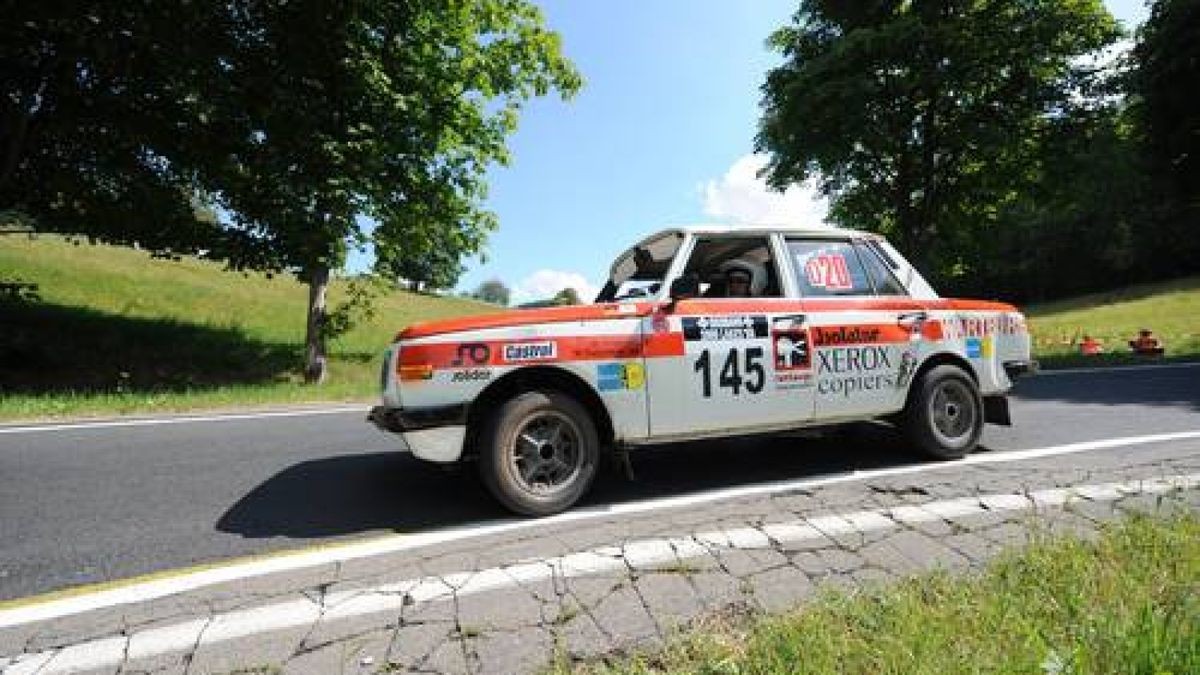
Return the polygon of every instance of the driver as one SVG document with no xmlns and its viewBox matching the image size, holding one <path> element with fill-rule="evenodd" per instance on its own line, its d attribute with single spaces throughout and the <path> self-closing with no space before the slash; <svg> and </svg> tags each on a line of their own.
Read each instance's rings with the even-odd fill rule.
<svg viewBox="0 0 1200 675">
<path fill-rule="evenodd" d="M 722 264 L 719 269 L 725 280 L 725 297 L 755 297 L 761 295 L 766 285 L 766 272 L 761 264 L 745 259 L 733 259 Z"/>
</svg>

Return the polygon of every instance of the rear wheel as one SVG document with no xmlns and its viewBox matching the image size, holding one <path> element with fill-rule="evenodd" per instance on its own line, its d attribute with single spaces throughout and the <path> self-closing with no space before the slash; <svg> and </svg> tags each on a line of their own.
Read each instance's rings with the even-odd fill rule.
<svg viewBox="0 0 1200 675">
<path fill-rule="evenodd" d="M 909 438 L 922 453 L 936 459 L 959 459 L 974 450 L 982 434 L 984 419 L 982 398 L 974 380 L 960 368 L 952 365 L 939 365 L 929 370 L 915 386 L 905 412 L 905 425 Z"/>
<path fill-rule="evenodd" d="M 521 394 L 503 403 L 486 421 L 479 438 L 479 467 L 481 478 L 491 493 L 508 509 L 524 515 L 540 516 L 559 512 L 570 507 L 586 492 L 595 477 L 599 453 L 599 440 L 593 419 L 574 398 L 556 391 L 529 391 Z"/>
</svg>

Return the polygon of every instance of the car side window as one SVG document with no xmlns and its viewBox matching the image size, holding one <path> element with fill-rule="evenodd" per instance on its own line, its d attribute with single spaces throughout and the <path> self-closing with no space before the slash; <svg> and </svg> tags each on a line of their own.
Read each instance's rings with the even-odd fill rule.
<svg viewBox="0 0 1200 675">
<path fill-rule="evenodd" d="M 908 296 L 907 291 L 886 263 L 880 257 L 875 248 L 858 243 L 854 244 L 861 261 L 864 265 L 873 283 L 876 295 Z"/>
<path fill-rule="evenodd" d="M 871 281 L 852 245 L 844 241 L 816 240 L 793 240 L 789 239 L 787 243 L 802 295 L 812 297 L 874 295 L 874 290 Z"/>
<path fill-rule="evenodd" d="M 782 296 L 778 272 L 775 266 L 768 240 L 761 236 L 711 236 L 698 239 L 683 274 L 696 276 L 700 283 L 701 297 L 716 298 L 749 297 L 778 297 Z"/>
</svg>

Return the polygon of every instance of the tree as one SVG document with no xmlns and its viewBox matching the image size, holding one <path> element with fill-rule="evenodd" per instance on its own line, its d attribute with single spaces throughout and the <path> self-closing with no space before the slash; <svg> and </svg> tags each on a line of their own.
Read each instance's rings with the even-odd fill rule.
<svg viewBox="0 0 1200 675">
<path fill-rule="evenodd" d="M 554 297 L 552 302 L 556 305 L 575 305 L 582 304 L 577 290 L 571 287 L 567 287 L 558 292 Z"/>
<path fill-rule="evenodd" d="M 347 2 L 238 0 L 227 3 L 98 3 L 90 9 L 24 2 L 6 17 L 2 55 L 23 85 L 4 102 L 4 173 L 0 173 L 0 210 L 14 207 L 32 215 L 40 228 L 169 252 L 204 251 L 234 267 L 292 271 L 309 285 L 305 378 L 319 382 L 325 375 L 325 341 L 332 330 L 325 301 L 331 271 L 343 263 L 348 247 L 374 241 L 385 268 L 401 260 L 404 246 L 438 253 L 437 271 L 446 273 L 446 260 L 479 250 L 496 219 L 481 207 L 487 167 L 508 161 L 505 143 L 524 101 L 555 89 L 568 96 L 580 86 L 579 75 L 562 55 L 558 36 L 544 28 L 540 11 L 524 0 L 351 0 Z M 190 198 L 198 190 L 231 216 L 228 223 L 207 223 L 194 217 Z M 363 228 L 364 217 L 378 223 L 369 235 Z"/>
<path fill-rule="evenodd" d="M 13 215 L 43 231 L 77 234 L 118 244 L 136 244 L 160 254 L 189 253 L 213 247 L 223 229 L 215 220 L 197 217 L 194 183 L 186 165 L 195 148 L 197 127 L 211 111 L 196 94 L 218 84 L 222 73 L 217 66 L 220 55 L 233 47 L 214 3 L 4 3 L 0 28 L 0 71 L 4 84 L 4 96 L 0 98 L 0 213 Z"/>
<path fill-rule="evenodd" d="M 473 294 L 473 297 L 481 301 L 503 306 L 508 306 L 510 299 L 510 293 L 508 288 L 498 279 L 493 278 L 481 284 Z"/>
<path fill-rule="evenodd" d="M 1152 6 L 1150 16 L 1142 28 L 1134 51 L 1135 69 L 1132 79 L 1133 106 L 1142 134 L 1142 141 L 1155 196 L 1152 228 L 1147 228 L 1148 256 L 1162 276 L 1200 270 L 1200 241 L 1195 224 L 1200 221 L 1200 119 L 1194 95 L 1200 85 L 1200 0 L 1158 0 Z"/>
<path fill-rule="evenodd" d="M 409 236 L 403 242 L 381 241 L 375 248 L 376 260 L 374 269 L 376 273 L 383 277 L 407 282 L 413 291 L 424 291 L 453 288 L 464 270 L 461 260 L 462 247 L 443 240 L 447 233 L 445 228 L 430 228 L 423 236 Z"/>
<path fill-rule="evenodd" d="M 1088 97 L 1094 72 L 1078 58 L 1115 41 L 1119 28 L 1098 0 L 959 0 L 927 1 L 878 0 L 862 3 L 803 0 L 792 24 L 776 31 L 768 41 L 787 61 L 769 72 L 763 88 L 763 115 L 756 141 L 756 149 L 770 153 L 765 177 L 777 189 L 816 176 L 823 192 L 831 197 L 831 217 L 839 224 L 878 231 L 895 238 L 903 249 L 936 278 L 951 285 L 975 272 L 980 242 L 987 241 L 998 210 L 1031 181 L 1030 160 L 1049 121 L 1068 112 L 1075 98 Z"/>
</svg>

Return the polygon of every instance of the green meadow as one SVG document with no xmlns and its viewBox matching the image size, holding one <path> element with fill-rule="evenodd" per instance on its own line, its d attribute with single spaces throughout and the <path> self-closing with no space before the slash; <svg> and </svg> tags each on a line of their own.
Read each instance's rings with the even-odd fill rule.
<svg viewBox="0 0 1200 675">
<path fill-rule="evenodd" d="M 292 276 L 229 272 L 216 263 L 185 258 L 180 261 L 154 259 L 144 252 L 122 247 L 71 243 L 55 236 L 0 235 L 0 280 L 36 283 L 40 302 L 0 304 L 0 419 L 184 410 L 284 403 L 370 400 L 377 391 L 379 356 L 398 330 L 417 321 L 492 311 L 497 308 L 471 300 L 395 291 L 379 300 L 376 315 L 329 345 L 330 372 L 327 384 L 304 386 L 301 375 L 307 289 Z M 331 306 L 342 300 L 346 283 L 335 280 L 330 295 Z"/>
</svg>

